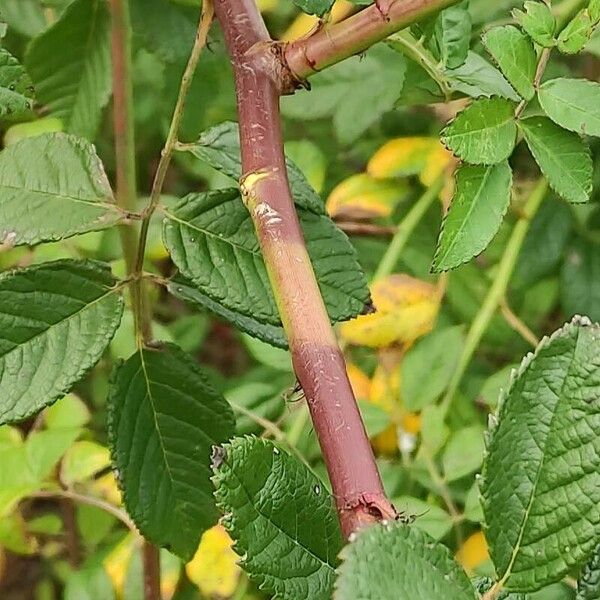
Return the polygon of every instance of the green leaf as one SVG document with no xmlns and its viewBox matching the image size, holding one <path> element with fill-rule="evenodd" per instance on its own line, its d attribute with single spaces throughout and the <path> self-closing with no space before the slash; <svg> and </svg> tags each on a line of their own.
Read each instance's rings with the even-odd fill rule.
<svg viewBox="0 0 600 600">
<path fill-rule="evenodd" d="M 483 429 L 478 425 L 474 425 L 460 429 L 453 433 L 443 453 L 442 458 L 445 480 L 451 482 L 466 476 L 479 469 L 483 461 L 484 449 Z"/>
<path fill-rule="evenodd" d="M 505 76 L 518 93 L 526 100 L 531 100 L 535 93 L 533 83 L 537 66 L 537 58 L 534 47 L 530 39 L 517 28 L 511 25 L 492 28 L 483 35 L 483 43 Z"/>
<path fill-rule="evenodd" d="M 497 98 L 483 99 L 475 101 L 458 115 L 441 133 L 441 140 L 456 156 L 472 164 L 495 164 L 505 160 L 511 155 L 516 142 L 517 130 L 514 114 L 515 108 L 514 104 L 507 99 Z"/>
<path fill-rule="evenodd" d="M 90 261 L 62 260 L 6 273 L 0 276 L 0 418 L 0 424 L 22 420 L 66 394 L 100 358 L 119 324 L 123 309 L 123 301 L 110 270 L 102 264 Z"/>
<path fill-rule="evenodd" d="M 293 373 L 293 369 L 290 352 L 274 347 L 251 336 L 247 335 L 242 335 L 242 341 L 246 349 L 253 358 L 258 362 L 274 370 Z"/>
<path fill-rule="evenodd" d="M 5 117 L 22 116 L 28 112 L 32 107 L 33 88 L 30 79 L 22 65 L 4 48 L 0 48 L 0 118 Z"/>
<path fill-rule="evenodd" d="M 392 424 L 390 414 L 382 408 L 369 401 L 358 399 L 358 404 L 361 415 L 368 437 L 372 438 L 382 433 Z"/>
<path fill-rule="evenodd" d="M 134 32 L 141 40 L 144 46 L 168 63 L 173 63 L 188 58 L 193 44 L 196 30 L 197 10 L 187 9 L 167 0 L 130 0 L 132 28 Z"/>
<path fill-rule="evenodd" d="M 98 472 L 106 468 L 110 465 L 110 453 L 108 448 L 95 442 L 85 440 L 81 440 L 73 444 L 66 452 L 62 461 L 60 473 L 60 481 L 70 487 L 77 483 L 85 481 L 89 479 Z"/>
<path fill-rule="evenodd" d="M 419 411 L 439 398 L 450 381 L 458 360 L 463 342 L 463 329 L 460 325 L 437 330 L 425 337 L 407 352 L 401 364 L 401 391 L 400 396 L 406 410 L 413 412 Z"/>
<path fill-rule="evenodd" d="M 600 545 L 598 545 L 593 554 L 585 566 L 577 583 L 577 594 L 575 600 L 597 600 L 600 596 Z"/>
<path fill-rule="evenodd" d="M 64 600 L 115 600 L 116 596 L 110 579 L 102 565 L 99 564 L 86 567 L 80 570 L 71 572 L 68 576 L 65 582 L 64 595 Z"/>
<path fill-rule="evenodd" d="M 516 365 L 508 365 L 487 378 L 483 383 L 478 394 L 478 400 L 484 403 L 490 407 L 496 407 L 502 390 L 506 388 L 512 372 L 516 367 Z"/>
<path fill-rule="evenodd" d="M 440 12 L 435 22 L 435 39 L 439 48 L 439 53 L 441 61 L 444 67 L 451 69 L 459 67 L 464 63 L 467 57 L 469 50 L 471 35 L 471 18 L 468 9 L 464 4 L 452 6 Z"/>
<path fill-rule="evenodd" d="M 110 32 L 110 20 L 106 3 L 102 0 L 76 0 L 67 9 L 56 23 L 31 42 L 26 57 L 26 67 L 34 83 L 38 100 L 46 106 L 52 115 L 62 119 L 66 131 L 80 135 L 91 140 L 95 137 L 99 125 L 103 107 L 108 103 L 112 87 L 111 80 L 109 36 Z"/>
<path fill-rule="evenodd" d="M 46 21 L 43 9 L 39 0 L 0 0 L 0 14 L 2 18 L 9 26 L 12 29 L 27 37 L 34 37 L 41 33 L 46 27 Z"/>
<path fill-rule="evenodd" d="M 590 198 L 592 187 L 593 165 L 589 149 L 579 135 L 561 128 L 545 117 L 532 117 L 519 121 L 519 127 L 523 133 L 528 146 L 542 172 L 546 177 L 551 187 L 563 198 L 574 203 L 586 203 Z"/>
<path fill-rule="evenodd" d="M 342 545 L 341 534 L 332 499 L 322 482 L 305 466 L 276 445 L 261 438 L 235 438 L 219 452 L 214 479 L 217 502 L 224 515 L 222 522 L 234 540 L 236 552 L 242 557 L 241 565 L 251 578 L 263 590 L 282 600 L 297 600 L 304 597 L 313 600 L 330 600 L 334 581 L 338 553 Z"/>
<path fill-rule="evenodd" d="M 540 88 L 538 94 L 539 101 L 544 111 L 554 122 L 568 130 L 585 135 L 600 136 L 600 84 L 583 79 L 558 78 L 545 82 Z"/>
<path fill-rule="evenodd" d="M 594 24 L 588 10 L 583 8 L 576 15 L 561 32 L 558 38 L 557 46 L 560 51 L 566 54 L 575 54 L 581 51 L 592 37 L 594 30 Z"/>
<path fill-rule="evenodd" d="M 54 471 L 58 462 L 82 431 L 76 428 L 64 428 L 62 429 L 36 431 L 30 434 L 26 440 L 14 440 L 10 443 L 3 444 L 0 448 L 0 459 L 2 466 L 0 473 L 0 516 L 4 517 L 11 512 L 15 504 L 24 497 L 44 486 L 47 479 Z"/>
<path fill-rule="evenodd" d="M 508 208 L 512 181 L 512 174 L 509 164 L 505 161 L 495 165 L 486 167 L 476 166 L 463 166 L 458 169 L 455 176 L 456 181 L 454 194 L 450 208 L 444 220 L 433 263 L 432 269 L 437 272 L 453 268 L 465 262 L 485 249 L 497 231 Z"/>
<path fill-rule="evenodd" d="M 515 9 L 512 14 L 516 21 L 533 40 L 538 44 L 544 47 L 549 48 L 555 44 L 554 37 L 556 30 L 556 19 L 548 5 L 543 2 L 537 1 L 525 1 L 524 6 L 525 12 Z"/>
<path fill-rule="evenodd" d="M 402 496 L 394 498 L 393 502 L 400 512 L 414 517 L 414 521 L 413 526 L 424 532 L 436 540 L 440 540 L 445 537 L 452 528 L 453 524 L 452 518 L 446 511 L 439 507 L 428 503 L 418 498 L 409 496 Z"/>
<path fill-rule="evenodd" d="M 75 428 L 82 428 L 90 422 L 91 418 L 90 412 L 86 405 L 83 401 L 73 394 L 69 394 L 46 409 L 44 415 L 44 421 L 48 429 Z"/>
<path fill-rule="evenodd" d="M 54 133 L 25 139 L 7 148 L 0 153 L 0 191 L 2 195 L 0 206 L 0 243 L 10 246 L 56 240 L 89 231 L 104 229 L 122 221 L 123 215 L 114 202 L 111 190 L 102 165 L 93 146 L 84 140 L 60 133 Z"/>
<path fill-rule="evenodd" d="M 561 302 L 563 310 L 568 316 L 576 314 L 583 314 L 595 321 L 600 321 L 600 244 L 595 240 L 579 237 L 574 240 L 571 247 L 567 250 L 561 273 Z"/>
<path fill-rule="evenodd" d="M 470 51 L 464 64 L 455 69 L 448 69 L 445 73 L 450 81 L 451 89 L 475 98 L 497 96 L 503 97 L 517 102 L 521 99 L 499 71 L 477 53 Z"/>
<path fill-rule="evenodd" d="M 330 119 L 337 138 L 341 144 L 347 145 L 353 142 L 370 127 L 376 123 L 385 112 L 392 110 L 403 89 L 406 66 L 405 58 L 385 45 L 379 44 L 368 50 L 364 56 L 349 58 L 311 77 L 311 90 L 300 90 L 295 95 L 282 97 L 282 109 L 284 116 L 301 121 L 320 119 Z"/>
<path fill-rule="evenodd" d="M 203 132 L 194 144 L 186 145 L 185 149 L 190 151 L 196 157 L 238 182 L 242 175 L 241 159 L 238 124 L 233 122 L 224 122 Z M 296 206 L 309 210 L 317 214 L 326 214 L 323 201 L 308 182 L 301 170 L 290 160 L 286 159 L 288 178 Z"/>
<path fill-rule="evenodd" d="M 191 280 L 200 292 L 231 311 L 267 325 L 280 326 L 281 322 L 251 218 L 240 197 L 237 189 L 226 189 L 186 196 L 176 207 L 165 211 L 164 239 L 174 261 L 185 277 Z M 307 246 L 326 306 L 333 321 L 343 321 L 359 314 L 367 301 L 369 293 L 364 276 L 357 262 L 355 251 L 344 234 L 340 232 L 328 217 L 300 209 L 298 213 L 303 228 Z M 256 331 L 246 330 L 254 336 Z"/>
<path fill-rule="evenodd" d="M 221 394 L 215 389 L 207 375 L 194 360 L 175 345 L 167 344 L 158 349 L 141 349 L 115 369 L 109 399 L 109 440 L 113 462 L 118 472 L 126 508 L 142 534 L 154 543 L 168 548 L 187 562 L 194 555 L 202 532 L 216 523 L 218 515 L 213 499 L 210 478 L 210 457 L 212 446 L 220 444 L 233 435 L 235 423 L 231 409 Z"/>
<path fill-rule="evenodd" d="M 534 591 L 563 577 L 574 568 L 580 567 L 593 551 L 600 533 L 600 328 L 584 318 L 577 318 L 541 343 L 535 353 L 526 357 L 499 404 L 498 421 L 491 431 L 481 487 L 486 524 L 486 536 L 497 573 L 509 590 Z"/>
<path fill-rule="evenodd" d="M 449 550 L 415 527 L 396 523 L 387 525 L 375 525 L 360 532 L 355 541 L 347 545 L 342 551 L 334 600 L 430 600 L 442 597 L 446 600 L 475 600 L 475 593 L 465 573 L 453 559 Z"/>
<path fill-rule="evenodd" d="M 330 11 L 333 5 L 334 0 L 293 0 L 294 4 L 301 10 L 305 13 L 314 15 L 321 17 Z"/>
<path fill-rule="evenodd" d="M 531 223 L 523 244 L 512 278 L 511 283 L 516 288 L 524 289 L 545 277 L 549 276 L 563 260 L 567 244 L 571 236 L 573 225 L 573 218 L 571 209 L 568 204 L 554 197 L 548 197 L 542 204 Z"/>
<path fill-rule="evenodd" d="M 588 8 L 587 9 L 589 12 L 591 18 L 594 25 L 600 24 L 600 0 L 589 0 Z"/>
<path fill-rule="evenodd" d="M 194 284 L 179 275 L 170 282 L 168 288 L 170 293 L 176 297 L 200 309 L 207 309 L 229 322 L 239 329 L 267 343 L 280 348 L 287 348 L 288 344 L 282 325 L 273 325 L 259 321 L 252 315 L 244 315 L 234 310 L 229 310 L 220 303 L 213 300 L 208 296 L 200 292 Z"/>
</svg>

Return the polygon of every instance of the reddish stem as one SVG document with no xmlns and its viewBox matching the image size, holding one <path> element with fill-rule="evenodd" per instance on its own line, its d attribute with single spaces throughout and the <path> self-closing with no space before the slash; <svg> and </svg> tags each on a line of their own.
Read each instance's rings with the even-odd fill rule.
<svg viewBox="0 0 600 600">
<path fill-rule="evenodd" d="M 458 0 L 375 0 L 374 4 L 336 24 L 321 29 L 312 35 L 287 45 L 284 52 L 286 61 L 293 76 L 301 81 L 313 74 L 346 58 L 364 51 L 377 42 L 422 18 L 458 2 Z"/>
<path fill-rule="evenodd" d="M 306 248 L 290 191 L 284 159 L 278 97 L 290 88 L 291 81 L 282 61 L 281 46 L 272 42 L 253 0 L 215 0 L 215 12 L 223 30 L 235 72 L 243 171 L 241 186 L 244 200 L 252 216 L 289 344 L 295 371 L 304 391 L 329 474 L 343 532 L 346 536 L 365 525 L 379 520 L 396 518 L 396 511 L 385 496 L 372 451 L 348 378 L 344 361 L 331 327 Z"/>
<path fill-rule="evenodd" d="M 143 557 L 144 597 L 145 600 L 161 600 L 160 575 L 160 559 L 159 548 L 144 539 L 142 550 Z"/>
</svg>

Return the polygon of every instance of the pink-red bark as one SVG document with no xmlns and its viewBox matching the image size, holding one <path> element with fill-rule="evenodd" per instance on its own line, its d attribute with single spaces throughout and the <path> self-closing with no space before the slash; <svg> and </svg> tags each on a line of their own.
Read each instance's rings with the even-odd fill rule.
<svg viewBox="0 0 600 600">
<path fill-rule="evenodd" d="M 233 64 L 236 82 L 243 170 L 242 187 L 247 205 L 253 217 L 288 340 L 296 374 L 303 389 L 328 470 L 343 531 L 346 536 L 366 523 L 384 518 L 395 519 L 395 510 L 385 496 L 369 442 L 348 379 L 343 358 L 334 336 L 305 247 L 302 233 L 290 191 L 284 159 L 278 97 L 291 85 L 281 58 L 281 46 L 272 43 L 253 0 L 215 0 L 215 13 L 222 27 Z"/>
<path fill-rule="evenodd" d="M 313 35 L 288 44 L 285 48 L 285 59 L 292 75 L 300 81 L 313 74 L 346 58 L 364 51 L 378 41 L 426 16 L 456 3 L 459 0 L 375 0 L 375 3 L 357 13 L 338 23 L 322 29 Z"/>
</svg>

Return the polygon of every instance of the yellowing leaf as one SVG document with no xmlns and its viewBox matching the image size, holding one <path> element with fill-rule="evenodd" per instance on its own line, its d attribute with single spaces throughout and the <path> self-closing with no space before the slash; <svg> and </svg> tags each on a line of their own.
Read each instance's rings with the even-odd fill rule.
<svg viewBox="0 0 600 600">
<path fill-rule="evenodd" d="M 186 566 L 186 572 L 190 580 L 198 586 L 203 596 L 210 598 L 229 598 L 236 589 L 241 570 L 237 563 L 238 557 L 232 549 L 232 540 L 222 526 L 217 525 L 204 533 L 197 551 L 194 557 Z"/>
<path fill-rule="evenodd" d="M 414 413 L 404 413 L 401 419 L 401 426 L 404 431 L 411 434 L 415 435 L 420 432 L 421 428 L 421 418 L 420 414 Z"/>
<path fill-rule="evenodd" d="M 403 274 L 395 274 L 375 282 L 372 287 L 372 297 L 376 313 L 361 316 L 340 326 L 340 334 L 348 343 L 373 347 L 383 347 L 400 342 L 408 344 L 430 331 L 435 321 L 439 307 L 439 300 L 435 286 Z"/>
<path fill-rule="evenodd" d="M 118 598 L 122 598 L 124 589 L 124 584 L 135 546 L 136 541 L 133 534 L 129 532 L 110 552 L 103 560 L 103 565 L 116 593 Z"/>
<path fill-rule="evenodd" d="M 390 140 L 377 150 L 368 163 L 367 170 L 368 174 L 377 179 L 384 179 L 402 177 L 419 174 L 425 167 L 431 153 L 442 145 L 437 138 L 421 137 L 404 137 Z"/>
<path fill-rule="evenodd" d="M 181 569 L 181 560 L 174 555 L 168 552 L 161 552 L 161 598 L 164 600 L 171 600 L 175 594 L 180 577 Z"/>
<path fill-rule="evenodd" d="M 279 4 L 278 0 L 258 0 L 257 5 L 261 13 L 275 12 Z"/>
<path fill-rule="evenodd" d="M 357 399 L 368 399 L 371 383 L 371 382 L 367 375 L 362 370 L 352 363 L 347 363 L 346 366 L 349 379 L 354 394 Z"/>
<path fill-rule="evenodd" d="M 468 571 L 472 572 L 483 563 L 490 559 L 487 544 L 483 532 L 480 531 L 473 534 L 465 541 L 456 554 L 457 561 Z"/>
<path fill-rule="evenodd" d="M 422 169 L 419 174 L 419 178 L 422 184 L 427 187 L 431 186 L 445 170 L 448 170 L 451 165 L 457 162 L 455 158 L 450 151 L 445 148 L 442 144 L 438 142 L 432 148 L 430 152 L 427 156 Z M 452 173 L 448 173 L 448 179 L 453 179 L 449 176 Z"/>
<path fill-rule="evenodd" d="M 305 36 L 317 27 L 319 22 L 318 18 L 312 15 L 301 13 L 297 17 L 282 36 L 282 41 L 292 41 Z M 339 21 L 346 17 L 356 10 L 356 6 L 353 3 L 346 0 L 337 0 L 332 7 L 330 19 L 332 23 Z"/>
<path fill-rule="evenodd" d="M 378 454 L 391 455 L 395 454 L 398 449 L 398 439 L 397 422 L 400 417 L 400 406 L 398 401 L 398 397 L 400 386 L 400 370 L 397 365 L 387 364 L 379 364 L 373 376 L 371 383 L 370 393 L 368 398 L 370 402 L 379 407 L 389 414 L 393 422 L 386 430 L 373 438 L 372 443 L 374 449 Z"/>
<path fill-rule="evenodd" d="M 107 474 L 94 480 L 89 484 L 94 493 L 102 497 L 116 506 L 121 506 L 121 495 L 117 483 L 113 474 L 108 472 Z"/>
<path fill-rule="evenodd" d="M 345 218 L 353 220 L 360 219 L 368 219 L 389 216 L 397 205 L 407 195 L 407 187 L 404 182 L 396 181 L 385 181 L 377 180 L 365 173 L 360 173 L 352 176 L 338 184 L 330 194 L 326 204 L 327 211 L 333 218 Z"/>
</svg>

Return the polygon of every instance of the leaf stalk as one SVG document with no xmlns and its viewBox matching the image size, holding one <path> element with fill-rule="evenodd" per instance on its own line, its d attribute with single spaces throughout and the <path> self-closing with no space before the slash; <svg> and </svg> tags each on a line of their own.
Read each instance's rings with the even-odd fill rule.
<svg viewBox="0 0 600 600">
<path fill-rule="evenodd" d="M 501 307 L 503 301 L 522 246 L 530 226 L 531 221 L 539 208 L 548 190 L 548 184 L 545 178 L 540 178 L 530 195 L 516 224 L 502 256 L 492 284 L 485 299 L 470 328 L 454 374 L 441 404 L 442 412 L 446 415 L 456 392 L 460 385 L 472 357 L 497 310 Z"/>
</svg>

